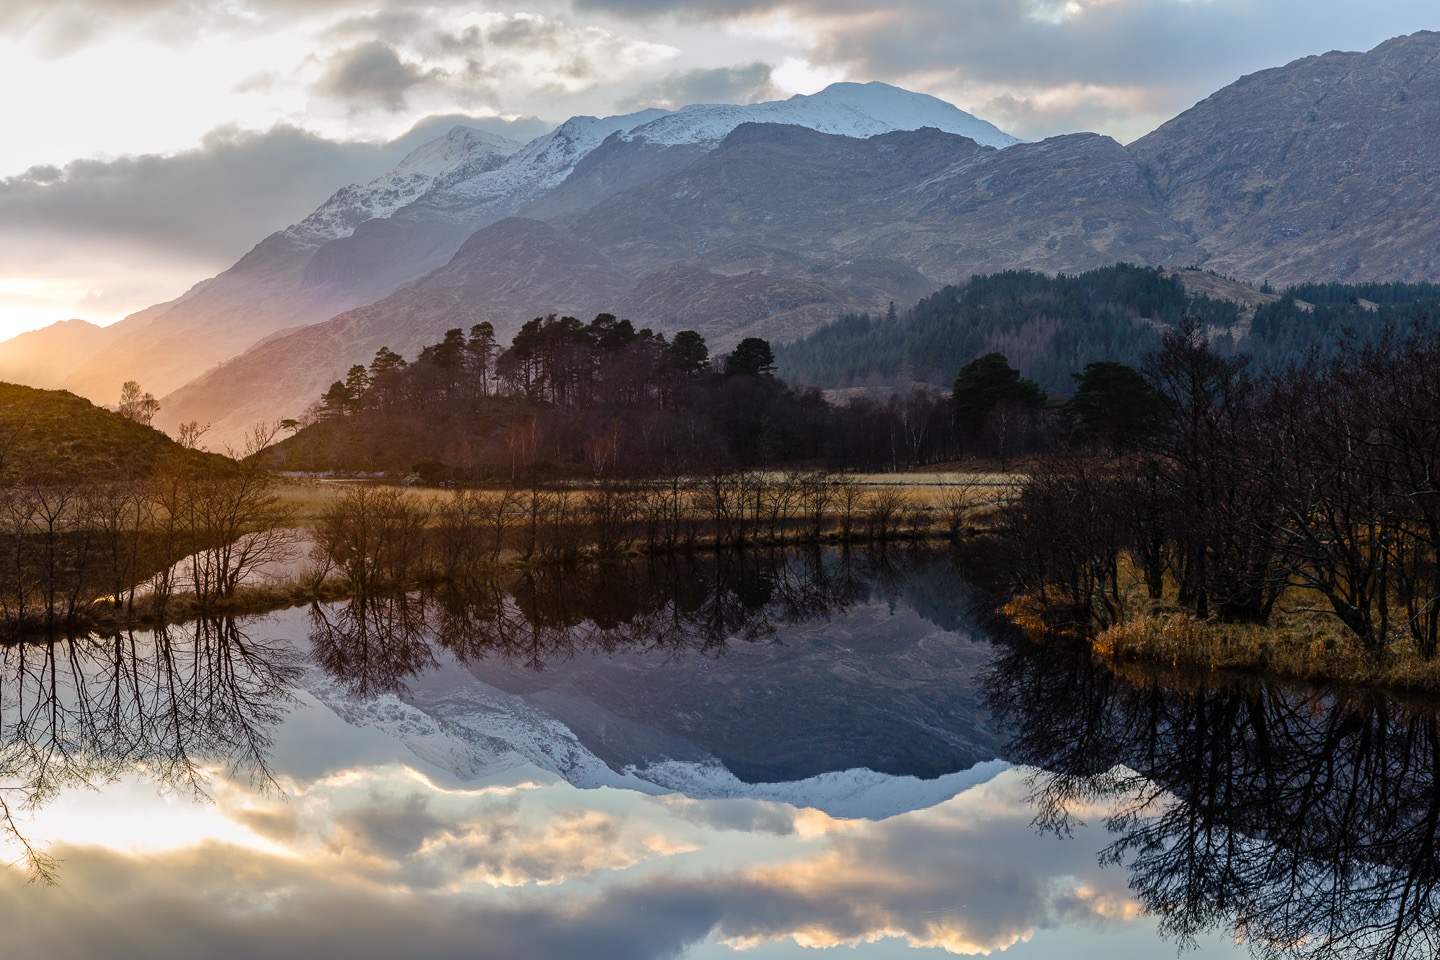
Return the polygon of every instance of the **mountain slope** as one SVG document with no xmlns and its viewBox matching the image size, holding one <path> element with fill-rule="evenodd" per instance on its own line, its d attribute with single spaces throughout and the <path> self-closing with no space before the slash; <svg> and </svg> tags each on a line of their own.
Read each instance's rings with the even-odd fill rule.
<svg viewBox="0 0 1440 960">
<path fill-rule="evenodd" d="M 395 170 L 363 186 L 345 187 L 304 220 L 264 239 L 225 273 L 200 283 L 173 302 L 148 309 L 122 321 L 103 344 L 62 381 L 63 385 L 95 400 L 111 400 L 124 380 L 137 379 L 160 396 L 277 330 L 323 320 L 341 310 L 376 299 L 373 290 L 351 290 L 335 284 L 302 283 L 309 258 L 327 242 L 346 236 L 369 217 L 386 216 L 448 177 L 469 175 L 498 166 L 519 144 L 479 131 L 457 126 L 445 136 L 412 152 Z M 8 344 L 0 344 L 0 365 L 11 355 Z"/>
<path fill-rule="evenodd" d="M 1329 53 L 1242 78 L 1128 147 L 1089 133 L 1024 144 L 941 102 L 880 84 L 837 84 L 811 97 L 751 106 L 701 105 L 608 118 L 577 117 L 493 166 L 449 162 L 437 147 L 438 174 L 417 157 L 418 181 L 394 174 L 386 198 L 352 205 L 338 194 L 330 213 L 272 237 L 225 274 L 130 326 L 68 382 L 104 400 L 134 371 L 157 393 L 252 344 L 256 354 L 191 382 L 161 410 L 167 424 L 197 416 L 217 421 L 216 438 L 249 416 L 294 414 L 303 403 L 298 393 L 268 397 L 268 383 L 323 384 L 382 344 L 396 349 L 431 341 L 446 328 L 488 318 L 502 335 L 536 312 L 617 310 L 663 329 L 698 328 L 720 349 L 748 334 L 788 340 L 843 312 L 878 309 L 976 274 L 1016 268 L 1074 272 L 1116 262 L 1202 266 L 1257 282 L 1440 277 L 1440 158 L 1429 147 L 1440 135 L 1440 33 L 1418 33 L 1361 53 Z M 530 224 L 491 231 L 508 217 Z M 558 249 L 584 268 L 567 272 Z"/>
<path fill-rule="evenodd" d="M 1429 280 L 1440 277 L 1440 156 L 1432 147 L 1440 132 L 1440 33 L 1425 32 L 1389 40 L 1367 53 L 1328 53 L 1241 78 L 1131 145 L 1129 151 L 1148 168 L 1165 209 L 1189 231 L 1206 253 L 1200 264 L 1219 272 L 1279 286 L 1312 281 Z"/>
<path fill-rule="evenodd" d="M 473 231 L 518 213 L 545 219 L 586 208 L 618 191 L 680 168 L 700 156 L 742 122 L 771 118 L 853 136 L 931 125 L 1004 146 L 1015 139 L 942 101 L 879 84 L 839 84 L 812 96 L 749 106 L 695 105 L 673 113 L 655 109 L 609 118 L 576 117 L 525 146 L 461 127 L 415 151 L 392 172 L 364 186 L 346 187 L 304 220 L 266 239 L 228 271 L 193 288 L 141 330 L 132 325 L 109 344 L 96 343 L 95 355 L 64 380 L 65 384 L 95 399 L 112 397 L 122 380 L 142 375 L 148 388 L 162 394 L 280 330 L 314 323 L 376 300 L 449 261 Z M 585 165 L 585 159 L 610 140 L 610 162 Z M 558 190 L 578 170 L 583 172 L 569 190 Z"/>
<path fill-rule="evenodd" d="M 582 213 L 558 218 L 552 224 L 510 219 L 475 232 L 447 265 L 383 301 L 268 341 L 163 400 L 163 422 L 211 421 L 216 437 L 240 430 L 258 414 L 296 416 L 352 364 L 367 362 L 381 345 L 410 355 L 451 328 L 489 320 L 504 341 L 531 315 L 567 311 L 583 318 L 611 310 L 659 330 L 698 329 L 718 351 L 749 335 L 786 339 L 802 335 L 834 315 L 912 301 L 940 285 L 1025 255 L 1047 269 L 1102 265 L 1120 258 L 1181 260 L 1194 254 L 1182 232 L 1154 208 L 1142 173 L 1110 139 L 1084 135 L 999 150 L 932 129 L 890 133 L 862 140 L 774 124 L 744 124 L 708 154 L 678 172 L 621 192 Z"/>
<path fill-rule="evenodd" d="M 0 383 L 0 487 L 19 482 L 80 484 L 146 477 L 166 456 L 178 456 L 200 463 L 226 462 L 218 456 L 184 448 L 157 429 L 133 421 L 98 406 L 67 391 L 38 389 L 10 383 Z"/>
</svg>

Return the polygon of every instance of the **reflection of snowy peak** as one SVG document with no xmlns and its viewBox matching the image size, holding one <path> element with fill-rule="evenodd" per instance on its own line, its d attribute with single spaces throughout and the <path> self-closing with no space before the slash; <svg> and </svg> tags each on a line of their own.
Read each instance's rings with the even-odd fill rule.
<svg viewBox="0 0 1440 960">
<path fill-rule="evenodd" d="M 386 217 L 425 194 L 438 184 L 473 178 L 499 166 L 522 146 L 518 143 L 497 135 L 457 125 L 445 135 L 414 150 L 390 172 L 365 185 L 350 185 L 340 190 L 313 213 L 283 232 L 304 246 L 312 247 L 337 238 L 348 236 L 362 223 L 372 219 Z"/>
<path fill-rule="evenodd" d="M 879 820 L 942 803 L 968 788 L 987 781 L 1011 765 L 998 759 L 933 779 L 889 775 L 862 768 L 828 772 L 796 781 L 772 783 L 744 783 L 715 758 L 660 761 L 616 771 L 591 752 L 569 728 L 522 698 L 481 683 L 455 667 L 426 676 L 420 689 L 402 699 L 390 694 L 366 701 L 351 695 L 317 669 L 308 672 L 303 686 L 350 725 L 377 729 L 393 737 L 422 760 L 465 780 L 477 780 L 525 762 L 583 789 L 610 787 L 654 795 L 676 793 L 694 800 L 749 799 L 817 809 L 833 817 Z"/>
<path fill-rule="evenodd" d="M 688 106 L 630 131 L 627 137 L 664 145 L 717 143 L 742 123 L 752 122 L 797 125 L 825 133 L 863 139 L 885 133 L 930 127 L 967 137 L 983 145 L 1004 148 L 1022 141 L 942 100 L 877 82 L 865 83 L 836 83 L 813 95 L 798 95 L 787 100 L 748 105 L 702 104 Z"/>
</svg>

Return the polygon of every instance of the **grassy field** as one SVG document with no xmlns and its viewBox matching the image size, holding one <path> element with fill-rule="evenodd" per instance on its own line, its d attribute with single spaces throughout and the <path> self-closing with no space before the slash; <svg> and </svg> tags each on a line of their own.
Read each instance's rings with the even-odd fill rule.
<svg viewBox="0 0 1440 960">
<path fill-rule="evenodd" d="M 1021 473 L 975 470 L 843 474 L 843 479 L 865 490 L 887 489 L 903 491 L 914 506 L 937 508 L 955 491 L 962 490 L 977 509 L 977 518 L 1014 495 L 1024 477 Z M 345 490 L 357 484 L 404 492 L 420 504 L 434 506 L 444 503 L 454 495 L 451 489 L 403 485 L 388 480 L 286 477 L 277 489 L 285 507 L 291 511 L 297 525 L 317 521 Z M 782 472 L 766 472 L 758 475 L 772 481 L 783 478 Z M 594 488 L 583 484 L 572 484 L 568 488 L 580 493 Z M 692 481 L 685 487 L 693 492 L 699 489 L 699 481 Z"/>
</svg>

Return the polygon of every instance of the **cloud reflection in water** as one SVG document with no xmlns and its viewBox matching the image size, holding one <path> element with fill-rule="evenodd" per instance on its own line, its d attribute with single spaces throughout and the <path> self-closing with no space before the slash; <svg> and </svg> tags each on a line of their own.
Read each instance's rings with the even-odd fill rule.
<svg viewBox="0 0 1440 960">
<path fill-rule="evenodd" d="M 323 953 L 342 956 L 671 957 L 710 937 L 742 949 L 785 940 L 813 948 L 890 939 L 965 955 L 1004 949 L 1051 925 L 1111 924 L 1137 915 L 1120 872 L 1101 873 L 1092 856 L 1096 845 L 1062 844 L 1032 831 L 1024 776 L 1013 769 L 936 807 L 877 822 L 838 819 L 776 803 L 739 800 L 695 801 L 610 790 L 580 791 L 563 783 L 448 790 L 409 769 L 393 766 L 354 769 L 305 784 L 287 783 L 288 800 L 231 781 L 216 787 L 221 815 L 254 831 L 282 852 L 213 841 L 157 852 L 124 852 L 96 846 L 56 846 L 66 865 L 59 888 L 28 887 L 14 870 L 0 879 L 0 901 L 9 916 L 27 916 L 25 925 L 0 932 L 5 956 L 218 957 Z"/>
</svg>

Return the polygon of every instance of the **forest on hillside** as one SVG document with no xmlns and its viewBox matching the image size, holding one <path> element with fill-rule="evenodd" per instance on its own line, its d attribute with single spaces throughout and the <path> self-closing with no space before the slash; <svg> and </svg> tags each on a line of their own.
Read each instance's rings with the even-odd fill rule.
<svg viewBox="0 0 1440 960">
<path fill-rule="evenodd" d="M 1259 305 L 1246 331 L 1237 303 L 1188 294 L 1181 282 L 1164 269 L 1118 264 L 1078 274 L 1052 276 L 1022 269 L 973 278 L 962 286 L 947 286 L 908 309 L 877 316 L 865 313 L 843 316 L 802 339 L 776 348 L 777 374 L 802 387 L 891 389 L 917 381 L 947 388 L 959 367 L 984 354 L 999 351 L 1050 397 L 1067 397 L 1074 391 L 1073 377 L 1094 361 L 1109 360 L 1137 367 L 1160 346 L 1162 333 L 1188 315 L 1202 323 L 1220 354 L 1250 356 L 1256 369 L 1278 369 L 1316 349 L 1323 356 L 1333 355 L 1351 337 L 1367 343 L 1388 327 L 1405 328 L 1440 315 L 1440 284 L 1314 284 L 1288 288 L 1276 301 Z"/>
</svg>

